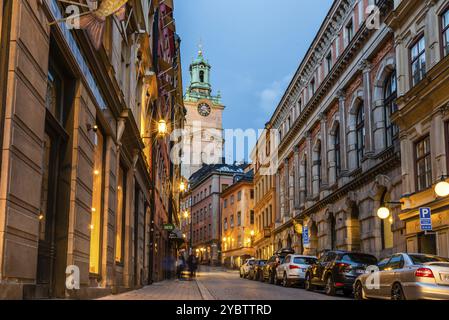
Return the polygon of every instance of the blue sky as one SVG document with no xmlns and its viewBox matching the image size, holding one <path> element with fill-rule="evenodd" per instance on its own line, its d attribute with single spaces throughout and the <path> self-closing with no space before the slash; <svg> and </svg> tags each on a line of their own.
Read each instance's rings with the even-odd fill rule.
<svg viewBox="0 0 449 320">
<path fill-rule="evenodd" d="M 265 0 L 175 0 L 175 15 L 178 32 L 182 40 L 183 87 L 188 87 L 190 79 L 188 68 L 191 61 L 197 55 L 200 38 L 203 44 L 205 56 L 212 66 L 212 83 L 214 92 L 221 91 L 226 109 L 224 115 L 224 128 L 263 129 L 264 125 L 270 118 L 284 92 L 332 4 L 332 0 L 285 0 L 281 1 Z"/>
</svg>

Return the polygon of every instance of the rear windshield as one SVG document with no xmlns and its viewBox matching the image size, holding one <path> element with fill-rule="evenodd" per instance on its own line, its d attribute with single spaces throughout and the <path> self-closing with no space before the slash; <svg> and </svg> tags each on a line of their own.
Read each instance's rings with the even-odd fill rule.
<svg viewBox="0 0 449 320">
<path fill-rule="evenodd" d="M 413 264 L 417 265 L 434 262 L 449 262 L 449 259 L 436 256 L 428 255 L 409 255 L 413 263 Z"/>
<path fill-rule="evenodd" d="M 375 265 L 377 264 L 377 260 L 374 256 L 363 254 L 356 254 L 352 253 L 350 254 L 345 254 L 342 259 L 342 261 L 364 264 Z"/>
<path fill-rule="evenodd" d="M 296 264 L 311 265 L 315 263 L 316 261 L 316 259 L 315 258 L 303 257 L 295 257 L 293 262 Z"/>
</svg>

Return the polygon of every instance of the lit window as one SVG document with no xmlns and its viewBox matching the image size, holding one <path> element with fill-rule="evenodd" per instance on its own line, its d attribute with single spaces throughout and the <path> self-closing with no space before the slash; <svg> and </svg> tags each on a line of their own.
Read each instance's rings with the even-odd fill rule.
<svg viewBox="0 0 449 320">
<path fill-rule="evenodd" d="M 384 85 L 384 103 L 385 123 L 385 127 L 386 147 L 392 146 L 395 139 L 397 138 L 399 131 L 397 126 L 391 122 L 391 115 L 398 109 L 395 102 L 397 97 L 396 72 L 393 72 L 386 81 Z"/>
<path fill-rule="evenodd" d="M 100 256 L 100 250 L 101 218 L 102 204 L 101 206 L 102 199 L 103 177 L 104 140 L 104 137 L 99 129 L 95 134 L 95 153 L 94 157 L 93 180 L 92 206 L 91 211 L 91 223 L 89 227 L 91 233 L 90 242 L 90 273 L 99 274 Z"/>
</svg>

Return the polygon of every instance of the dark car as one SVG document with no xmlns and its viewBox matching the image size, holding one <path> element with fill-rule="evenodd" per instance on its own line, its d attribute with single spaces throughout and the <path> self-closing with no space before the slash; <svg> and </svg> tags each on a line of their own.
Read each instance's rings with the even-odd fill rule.
<svg viewBox="0 0 449 320">
<path fill-rule="evenodd" d="M 311 265 L 307 271 L 305 278 L 305 286 L 306 290 L 311 291 L 316 287 L 325 289 L 325 293 L 331 296 L 335 295 L 337 290 L 342 290 L 344 294 L 348 296 L 352 294 L 353 290 L 353 285 L 357 277 L 365 272 L 367 266 L 377 265 L 377 260 L 374 256 L 367 254 L 353 252 L 339 251 L 329 251 L 324 254 L 317 262 Z"/>
<path fill-rule="evenodd" d="M 296 253 L 293 249 L 286 248 L 278 251 L 269 259 L 263 268 L 263 281 L 267 281 L 272 284 L 276 284 L 276 268 L 281 264 L 282 264 L 287 255 Z"/>
<path fill-rule="evenodd" d="M 254 264 L 251 266 L 250 267 L 249 272 L 248 279 L 259 281 L 262 281 L 263 279 L 263 268 L 265 265 L 267 261 L 268 260 L 256 260 Z"/>
</svg>

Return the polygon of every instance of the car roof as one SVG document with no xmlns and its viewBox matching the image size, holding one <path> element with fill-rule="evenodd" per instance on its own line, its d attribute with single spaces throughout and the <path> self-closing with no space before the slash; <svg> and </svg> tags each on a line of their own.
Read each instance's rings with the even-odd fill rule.
<svg viewBox="0 0 449 320">
<path fill-rule="evenodd" d="M 298 257 L 303 258 L 312 258 L 317 259 L 317 257 L 315 256 L 302 255 L 296 254 L 289 254 L 289 256 L 296 258 Z"/>
</svg>

